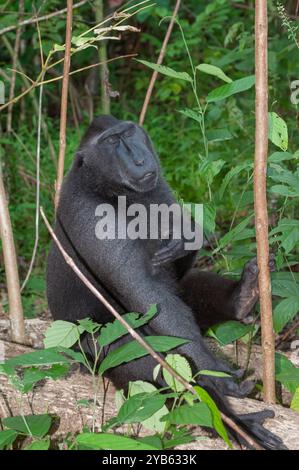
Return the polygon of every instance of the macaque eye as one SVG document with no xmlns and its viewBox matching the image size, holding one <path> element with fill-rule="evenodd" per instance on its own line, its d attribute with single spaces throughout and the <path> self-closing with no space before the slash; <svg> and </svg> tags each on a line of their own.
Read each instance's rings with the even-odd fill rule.
<svg viewBox="0 0 299 470">
<path fill-rule="evenodd" d="M 133 130 L 129 130 L 127 131 L 123 134 L 125 138 L 127 138 L 131 136 L 132 136 L 133 132 Z"/>
<path fill-rule="evenodd" d="M 119 138 L 117 135 L 113 135 L 115 136 L 111 136 L 106 139 L 107 143 L 110 144 L 116 144 L 118 142 Z"/>
</svg>

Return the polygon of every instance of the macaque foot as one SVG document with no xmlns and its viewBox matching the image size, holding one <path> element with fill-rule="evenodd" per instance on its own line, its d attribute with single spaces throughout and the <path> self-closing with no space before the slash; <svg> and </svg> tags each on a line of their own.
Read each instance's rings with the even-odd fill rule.
<svg viewBox="0 0 299 470">
<path fill-rule="evenodd" d="M 238 286 L 234 294 L 234 306 L 236 314 L 235 317 L 236 319 L 241 320 L 245 323 L 250 323 L 253 318 L 251 314 L 253 309 L 259 298 L 258 277 L 258 271 L 259 273 L 256 256 L 248 262 L 245 266 Z M 269 261 L 269 266 L 270 272 L 275 272 L 275 258 L 273 254 L 270 254 Z"/>
</svg>

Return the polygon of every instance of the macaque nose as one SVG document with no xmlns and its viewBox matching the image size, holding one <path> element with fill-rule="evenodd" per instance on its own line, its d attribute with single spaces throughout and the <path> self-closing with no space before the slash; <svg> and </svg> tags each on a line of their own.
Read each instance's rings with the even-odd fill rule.
<svg viewBox="0 0 299 470">
<path fill-rule="evenodd" d="M 134 161 L 137 167 L 138 166 L 142 166 L 144 163 L 144 158 L 140 157 L 141 158 L 137 157 L 139 158 L 134 159 Z"/>
</svg>

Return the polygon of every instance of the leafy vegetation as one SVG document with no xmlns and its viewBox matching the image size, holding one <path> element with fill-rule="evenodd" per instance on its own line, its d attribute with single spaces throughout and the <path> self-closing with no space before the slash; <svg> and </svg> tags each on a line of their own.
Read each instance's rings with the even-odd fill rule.
<svg viewBox="0 0 299 470">
<path fill-rule="evenodd" d="M 152 71 L 157 70 L 159 75 L 146 117 L 145 126 L 157 148 L 166 177 L 180 201 L 204 203 L 205 236 L 208 242 L 199 254 L 199 263 L 204 267 L 237 278 L 244 264 L 256 252 L 253 211 L 254 95 L 254 13 L 252 2 L 217 0 L 208 2 L 193 0 L 184 3 L 174 28 L 163 65 L 157 66 L 156 61 L 173 7 L 171 0 L 156 0 L 155 4 L 143 9 L 130 18 L 131 28 L 113 31 L 121 40 L 107 40 L 108 59 L 135 53 L 139 57 L 119 59 L 109 63 L 110 95 L 119 97 L 111 100 L 111 111 L 116 117 L 137 121 Z M 274 302 L 274 328 L 278 339 L 295 324 L 299 309 L 299 286 L 298 261 L 299 239 L 298 204 L 299 189 L 298 106 L 291 99 L 291 83 L 298 78 L 298 42 L 297 27 L 287 14 L 295 12 L 291 1 L 289 11 L 279 2 L 269 0 L 269 145 L 268 192 L 271 252 L 275 253 L 277 272 L 272 275 Z M 191 441 L 186 424 L 212 426 L 227 442 L 227 436 L 215 406 L 202 390 L 198 389 L 199 401 L 194 401 L 182 386 L 163 371 L 168 388 L 163 395 L 153 385 L 140 382 L 132 383 L 127 397 L 122 397 L 118 415 L 95 434 L 95 425 L 68 444 L 70 448 L 139 449 L 168 448 Z M 26 277 L 34 243 L 35 219 L 37 111 L 39 89 L 35 88 L 13 106 L 11 131 L 7 133 L 7 112 L 0 113 L 1 143 L 0 153 L 22 280 Z M 65 34 L 65 17 L 58 16 L 24 26 L 17 66 L 15 97 L 24 92 L 42 71 L 41 46 L 44 62 L 48 56 L 59 62 L 44 75 L 43 112 L 40 179 L 41 183 L 40 201 L 47 213 L 53 215 L 53 199 L 59 143 L 60 82 Z M 98 360 L 104 347 L 127 333 L 120 324 L 114 322 L 102 328 L 89 320 L 82 320 L 78 325 L 56 321 L 47 332 L 45 340 L 46 349 L 7 360 L 0 370 L 22 394 L 27 394 L 41 379 L 54 380 L 65 375 L 74 361 L 84 364 L 95 379 L 95 401 L 98 376 L 110 367 L 146 354 L 135 341 L 108 354 L 104 360 L 91 365 L 80 350 L 75 352 L 70 349 L 85 331 L 92 335 Z M 113 34 L 108 29 L 85 35 L 96 23 L 96 10 L 88 2 L 74 11 L 72 70 L 84 70 L 71 76 L 67 139 L 66 171 L 70 165 L 81 136 L 92 113 L 101 113 L 99 78 L 95 68 L 86 68 L 99 61 L 97 46 L 101 36 Z M 2 420 L 3 429 L 0 433 L 0 448 L 10 448 L 27 435 L 26 449 L 48 449 L 51 444 L 48 434 L 53 419 L 49 415 L 22 416 Z M 46 310 L 44 271 L 49 237 L 42 224 L 39 228 L 38 254 L 31 277 L 22 294 L 26 318 L 35 317 Z M 260 332 L 257 320 L 253 326 L 231 322 L 213 327 L 207 333 L 223 345 L 238 341 L 248 344 L 259 342 Z M 280 351 L 276 357 L 276 379 L 292 396 L 291 408 L 298 411 L 299 370 Z M 0 77 L 4 82 L 7 100 L 16 33 L 14 28 L 1 36 Z M 0 30 L 18 23 L 19 2 L 11 0 L 0 6 L 1 20 Z M 153 432 L 152 439 L 118 436 L 111 431 L 136 422 Z M 167 362 L 188 381 L 192 382 L 191 371 L 186 359 L 169 352 Z M 146 338 L 155 350 L 167 352 L 185 340 L 182 338 Z M 155 307 L 144 316 L 129 312 L 125 317 L 132 327 L 140 327 L 155 315 Z M 40 15 L 57 10 L 62 6 L 58 0 L 37 1 L 33 4 Z M 0 252 L 0 280 L 2 309 L 7 312 L 4 269 Z M 35 15 L 32 3 L 25 1 L 25 18 Z M 164 406 L 168 393 L 175 404 L 170 411 Z"/>
</svg>

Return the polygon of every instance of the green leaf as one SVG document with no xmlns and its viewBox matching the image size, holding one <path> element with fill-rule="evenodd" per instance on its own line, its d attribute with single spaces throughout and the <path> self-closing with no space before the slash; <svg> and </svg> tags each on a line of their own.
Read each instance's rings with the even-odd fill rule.
<svg viewBox="0 0 299 470">
<path fill-rule="evenodd" d="M 287 152 L 273 152 L 268 158 L 268 162 L 271 163 L 280 163 L 281 161 L 290 160 L 294 158 L 294 157 L 291 153 Z"/>
<path fill-rule="evenodd" d="M 231 140 L 233 137 L 232 133 L 227 129 L 213 129 L 215 130 L 210 130 L 206 132 L 206 136 L 209 142 L 215 142 L 222 141 Z"/>
<path fill-rule="evenodd" d="M 177 425 L 196 425 L 201 426 L 214 427 L 211 412 L 207 404 L 202 402 L 200 403 L 196 403 L 192 406 L 187 404 L 179 406 L 161 418 L 161 421 L 165 421 Z"/>
<path fill-rule="evenodd" d="M 54 364 L 50 369 L 44 370 L 34 367 L 30 368 L 26 368 L 22 379 L 19 380 L 22 384 L 22 393 L 28 393 L 29 389 L 30 391 L 36 383 L 46 378 L 51 378 L 55 380 L 60 378 L 66 375 L 69 370 L 69 364 Z"/>
<path fill-rule="evenodd" d="M 227 187 L 231 180 L 241 172 L 245 170 L 249 171 L 253 167 L 252 163 L 245 162 L 245 163 L 232 167 L 228 173 L 226 173 L 219 190 L 219 198 L 222 199 L 225 191 Z"/>
<path fill-rule="evenodd" d="M 299 311 L 299 295 L 294 295 L 280 301 L 278 305 L 274 309 L 273 317 L 274 329 L 276 333 L 279 333 L 289 321 L 291 321 Z"/>
<path fill-rule="evenodd" d="M 280 353 L 275 353 L 275 369 L 276 379 L 282 383 L 284 387 L 288 390 L 293 394 L 294 394 L 296 390 L 299 386 L 299 379 L 298 382 L 292 380 L 290 381 L 287 380 L 289 373 L 292 377 L 296 374 L 298 369 L 294 365 L 287 357 Z M 276 378 L 279 377 L 279 379 Z"/>
<path fill-rule="evenodd" d="M 223 345 L 226 345 L 233 342 L 249 333 L 252 329 L 252 325 L 246 325 L 241 323 L 237 321 L 231 321 L 225 322 L 215 326 L 209 329 L 206 334 L 215 338 Z M 209 334 L 212 329 L 213 335 Z"/>
<path fill-rule="evenodd" d="M 170 77 L 184 80 L 192 83 L 193 81 L 191 77 L 188 73 L 184 72 L 177 72 L 174 70 L 170 68 L 163 65 L 160 65 L 143 60 L 137 60 L 136 58 L 137 61 L 146 66 L 162 74 Z"/>
<path fill-rule="evenodd" d="M 278 374 L 276 374 L 276 380 L 282 383 L 286 383 L 295 382 L 296 386 L 297 387 L 298 387 L 299 381 L 299 368 L 295 368 L 291 370 L 287 370 Z"/>
<path fill-rule="evenodd" d="M 226 430 L 223 424 L 221 417 L 221 415 L 214 401 L 210 396 L 203 388 L 199 386 L 195 386 L 194 388 L 196 391 L 201 401 L 207 405 L 212 415 L 213 426 L 218 433 L 222 438 L 228 445 L 232 449 L 232 445 L 230 441 Z"/>
<path fill-rule="evenodd" d="M 123 336 L 129 334 L 126 328 L 117 320 L 107 324 L 101 329 L 100 335 L 98 339 L 100 346 L 106 346 L 112 343 Z M 145 315 L 138 313 L 133 313 L 135 312 L 125 314 L 123 317 L 129 324 L 132 328 L 136 329 L 146 324 L 154 317 L 157 312 L 157 307 L 153 304 Z"/>
<path fill-rule="evenodd" d="M 219 240 L 219 246 L 214 252 L 218 251 L 223 248 L 236 239 L 236 237 L 240 235 L 245 229 L 252 218 L 252 214 L 251 214 L 231 230 Z"/>
<path fill-rule="evenodd" d="M 5 362 L 5 366 L 11 367 L 28 366 L 49 366 L 55 364 L 65 364 L 70 362 L 70 360 L 61 354 L 55 349 L 47 349 L 43 350 L 37 350 L 33 352 L 23 354 L 9 359 Z"/>
<path fill-rule="evenodd" d="M 23 417 L 21 416 L 10 417 L 2 419 L 2 422 L 5 427 L 9 428 L 26 435 L 31 435 L 35 437 L 43 437 L 49 431 L 52 421 L 51 417 L 47 413 L 42 415 L 28 415 Z M 27 427 L 24 421 L 26 421 Z"/>
<path fill-rule="evenodd" d="M 203 206 L 203 214 L 204 228 L 204 232 L 207 234 L 212 233 L 215 231 L 216 223 L 216 208 L 213 203 L 205 203 Z"/>
<path fill-rule="evenodd" d="M 147 429 L 155 432 L 161 434 L 165 431 L 166 424 L 160 421 L 161 417 L 168 413 L 168 408 L 164 405 L 150 417 L 142 422 L 142 426 Z M 150 393 L 157 392 L 157 388 L 152 384 L 147 382 L 141 381 L 133 381 L 135 382 L 130 382 L 129 391 L 131 397 L 139 393 L 145 392 Z"/>
<path fill-rule="evenodd" d="M 212 65 L 204 63 L 197 65 L 196 68 L 196 69 L 202 72 L 210 75 L 215 76 L 220 79 L 228 83 L 231 83 L 232 81 L 219 67 Z"/>
<path fill-rule="evenodd" d="M 162 408 L 165 403 L 166 398 L 162 395 L 157 392 L 151 393 L 142 392 L 144 393 L 139 393 L 128 398 L 121 407 L 117 416 L 114 420 L 115 424 L 120 425 L 126 423 L 140 423 L 150 417 L 155 413 Z"/>
<path fill-rule="evenodd" d="M 50 446 L 50 439 L 48 438 L 44 438 L 46 439 L 43 439 L 36 441 L 33 442 L 24 448 L 24 450 L 48 450 Z"/>
<path fill-rule="evenodd" d="M 149 450 L 147 451 L 157 450 L 157 448 L 151 445 L 141 441 L 123 436 L 113 434 L 103 433 L 99 434 L 89 433 L 82 433 L 84 434 L 79 434 L 76 438 L 78 444 L 90 449 L 97 450 Z"/>
<path fill-rule="evenodd" d="M 99 374 L 103 374 L 108 369 L 144 356 L 150 354 L 135 340 L 123 345 L 109 353 L 102 362 L 99 368 Z M 157 352 L 165 352 L 169 350 L 177 347 L 188 342 L 189 341 L 180 338 L 163 336 L 147 336 L 145 339 L 148 344 Z"/>
<path fill-rule="evenodd" d="M 199 375 L 211 376 L 218 377 L 230 377 L 230 374 L 225 373 L 223 372 L 211 370 L 204 370 L 204 369 L 197 372 L 196 376 Z"/>
<path fill-rule="evenodd" d="M 168 364 L 183 378 L 189 383 L 192 379 L 192 371 L 187 359 L 178 354 L 168 354 L 165 359 Z M 163 369 L 163 376 L 165 381 L 170 388 L 177 392 L 183 391 L 186 388 L 165 369 Z"/>
<path fill-rule="evenodd" d="M 275 112 L 271 112 L 268 114 L 269 118 L 269 138 L 273 144 L 282 149 L 283 150 L 287 150 L 288 146 L 288 131 L 287 126 L 284 120 L 278 116 Z"/>
<path fill-rule="evenodd" d="M 238 93 L 251 89 L 255 82 L 255 77 L 253 74 L 252 76 L 248 76 L 238 80 L 232 82 L 215 89 L 207 95 L 207 103 L 213 102 L 217 102 Z"/>
<path fill-rule="evenodd" d="M 294 295 L 295 293 L 299 298 L 299 284 L 296 283 L 295 280 L 290 281 L 273 278 L 272 279 L 272 293 L 274 296 L 285 297 L 290 297 Z"/>
<path fill-rule="evenodd" d="M 17 436 L 17 432 L 14 430 L 9 430 L 0 431 L 0 450 L 3 450 L 11 446 L 15 440 Z"/>
<path fill-rule="evenodd" d="M 66 321 L 58 320 L 53 322 L 47 330 L 45 334 L 44 342 L 45 348 L 49 348 L 53 347 L 60 346 L 68 348 L 72 347 L 79 339 L 80 333 L 78 326 L 73 323 Z"/>
<path fill-rule="evenodd" d="M 201 124 L 202 122 L 202 116 L 198 111 L 187 108 L 186 108 L 182 110 L 179 110 L 180 113 L 189 118 L 192 119 Z"/>
<path fill-rule="evenodd" d="M 81 335 L 84 331 L 85 331 L 91 334 L 93 334 L 97 332 L 101 327 L 101 324 L 96 323 L 92 320 L 90 318 L 86 318 L 84 319 L 78 321 L 80 322 L 78 322 L 80 326 L 79 330 Z"/>
<path fill-rule="evenodd" d="M 291 404 L 291 409 L 295 410 L 295 411 L 299 412 L 299 388 L 297 388 L 293 396 Z"/>
</svg>

